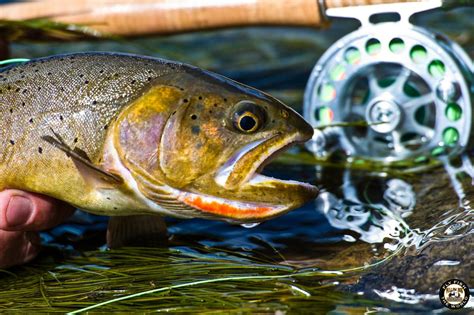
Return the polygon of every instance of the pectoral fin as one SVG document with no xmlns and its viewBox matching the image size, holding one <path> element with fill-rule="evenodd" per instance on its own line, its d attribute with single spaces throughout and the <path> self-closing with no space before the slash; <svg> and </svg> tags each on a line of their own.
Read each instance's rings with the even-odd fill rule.
<svg viewBox="0 0 474 315">
<path fill-rule="evenodd" d="M 163 244 L 166 240 L 166 225 L 163 218 L 159 216 L 143 215 L 139 215 L 137 216 L 124 216 L 110 217 L 107 233 L 107 244 L 109 248 L 119 248 L 125 246 L 155 247 Z"/>
<path fill-rule="evenodd" d="M 66 153 L 66 155 L 72 159 L 81 173 L 86 178 L 94 177 L 95 178 L 110 184 L 119 184 L 123 183 L 123 179 L 118 175 L 111 173 L 92 163 L 86 152 L 78 148 L 73 149 L 67 145 L 60 135 L 56 133 L 52 130 L 54 137 L 50 136 L 42 136 L 41 138 L 54 146 L 59 149 Z"/>
</svg>

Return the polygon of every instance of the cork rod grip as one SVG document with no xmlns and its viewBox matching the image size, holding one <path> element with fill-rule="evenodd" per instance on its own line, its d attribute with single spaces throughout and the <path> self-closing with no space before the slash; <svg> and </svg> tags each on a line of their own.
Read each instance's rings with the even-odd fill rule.
<svg viewBox="0 0 474 315">
<path fill-rule="evenodd" d="M 59 22 L 84 25 L 94 30 L 104 33 L 125 36 L 134 36 L 150 34 L 165 34 L 205 29 L 253 25 L 289 25 L 318 27 L 324 23 L 321 7 L 335 7 L 379 3 L 396 2 L 391 0 L 329 0 L 319 2 L 323 0 L 77 0 L 73 1 L 55 0 L 36 0 L 0 5 L 0 20 L 17 20 L 47 18 Z"/>
</svg>

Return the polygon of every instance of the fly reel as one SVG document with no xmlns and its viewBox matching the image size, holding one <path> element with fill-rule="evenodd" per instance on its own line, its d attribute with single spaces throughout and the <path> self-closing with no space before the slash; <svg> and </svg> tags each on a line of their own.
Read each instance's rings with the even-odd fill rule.
<svg viewBox="0 0 474 315">
<path fill-rule="evenodd" d="M 395 163 L 408 160 L 423 161 L 433 157 L 458 155 L 468 145 L 472 131 L 473 69 L 472 61 L 459 45 L 440 35 L 409 23 L 410 16 L 415 13 L 440 6 L 440 2 L 425 2 L 403 3 L 347 8 L 329 9 L 326 14 L 333 16 L 358 18 L 361 22 L 361 28 L 345 36 L 328 49 L 315 66 L 305 91 L 304 116 L 316 129 L 312 141 L 308 142 L 308 148 L 319 157 L 326 157 L 335 151 L 342 151 L 349 159 L 353 157 L 385 163 Z M 372 16 L 393 11 L 400 16 L 399 21 L 374 24 L 369 21 Z"/>
</svg>

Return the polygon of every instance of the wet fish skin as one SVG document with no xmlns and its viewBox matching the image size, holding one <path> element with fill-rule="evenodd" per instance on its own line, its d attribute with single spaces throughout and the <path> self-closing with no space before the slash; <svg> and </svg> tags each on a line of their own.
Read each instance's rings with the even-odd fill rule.
<svg viewBox="0 0 474 315">
<path fill-rule="evenodd" d="M 38 59 L 0 71 L 0 113 L 2 117 L 0 132 L 0 189 L 16 188 L 48 195 L 90 212 L 109 215 L 163 214 L 181 217 L 202 217 L 242 222 L 263 220 L 285 212 L 315 197 L 318 189 L 310 185 L 277 180 L 254 175 L 255 170 L 276 150 L 293 143 L 307 141 L 312 135 L 312 128 L 295 112 L 270 96 L 225 78 L 184 64 L 140 56 L 104 53 L 82 53 Z M 264 112 L 259 130 L 252 133 L 240 132 L 235 126 L 236 107 L 246 102 Z"/>
</svg>

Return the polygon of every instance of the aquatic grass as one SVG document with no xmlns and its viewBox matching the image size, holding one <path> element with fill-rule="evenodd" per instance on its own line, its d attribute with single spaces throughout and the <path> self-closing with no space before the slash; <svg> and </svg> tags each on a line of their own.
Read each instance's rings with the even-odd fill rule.
<svg viewBox="0 0 474 315">
<path fill-rule="evenodd" d="M 359 272 L 372 266 L 356 266 L 350 269 L 335 271 L 325 271 L 314 268 L 299 269 L 295 267 L 273 263 L 257 258 L 234 256 L 216 249 L 197 247 L 192 251 L 185 251 L 174 248 L 126 248 L 118 250 L 96 251 L 87 252 L 80 256 L 51 260 L 52 255 L 42 256 L 36 264 L 15 268 L 0 276 L 0 311 L 11 312 L 54 312 L 75 314 L 97 309 L 101 311 L 125 311 L 133 307 L 133 311 L 167 311 L 188 313 L 239 310 L 239 312 L 271 312 L 296 308 L 301 310 L 322 311 L 327 310 L 329 305 L 344 300 L 351 300 L 358 297 L 342 293 L 332 289 L 337 282 L 345 281 Z"/>
</svg>

